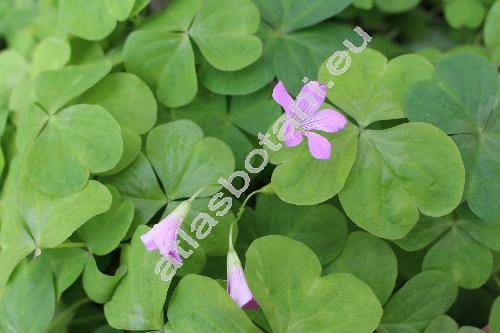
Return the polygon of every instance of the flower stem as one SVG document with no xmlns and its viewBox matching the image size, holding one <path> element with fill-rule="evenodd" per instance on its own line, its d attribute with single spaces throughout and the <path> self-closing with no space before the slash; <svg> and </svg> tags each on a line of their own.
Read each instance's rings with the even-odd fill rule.
<svg viewBox="0 0 500 333">
<path fill-rule="evenodd" d="M 205 186 L 200 189 L 187 200 L 190 202 L 191 202 L 195 200 L 199 194 L 205 190 L 208 186 L 209 186 L 211 185 L 207 185 Z"/>
<path fill-rule="evenodd" d="M 258 193 L 274 193 L 270 184 L 268 184 L 263 187 L 250 193 L 245 199 L 239 209 L 237 215 L 236 219 L 234 223 L 237 223 L 241 218 L 245 210 L 246 205 L 248 201 L 250 198 Z"/>
</svg>

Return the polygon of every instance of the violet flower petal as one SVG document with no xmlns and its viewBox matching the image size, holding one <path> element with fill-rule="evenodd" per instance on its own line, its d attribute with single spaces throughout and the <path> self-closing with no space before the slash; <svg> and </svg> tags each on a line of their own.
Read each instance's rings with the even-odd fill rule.
<svg viewBox="0 0 500 333">
<path fill-rule="evenodd" d="M 307 117 L 311 116 L 321 107 L 325 100 L 326 96 L 326 86 L 320 84 L 316 81 L 311 81 L 304 85 L 296 99 L 296 105 Z M 299 117 L 300 119 L 304 117 Z"/>
<path fill-rule="evenodd" d="M 294 102 L 293 98 L 289 95 L 285 87 L 282 82 L 283 81 L 279 81 L 277 85 L 274 87 L 273 91 L 272 96 L 275 101 L 282 106 L 288 116 L 292 116 L 293 115 L 291 110 L 290 107 Z"/>
<path fill-rule="evenodd" d="M 252 294 L 248 286 L 242 267 L 235 265 L 237 266 L 228 267 L 228 271 L 227 273 L 228 277 L 227 284 L 227 291 L 231 297 L 240 307 L 245 308 L 245 306 L 254 306 L 254 304 L 258 306 L 254 299 Z"/>
<path fill-rule="evenodd" d="M 303 137 L 302 139 L 303 134 L 298 131 L 294 128 L 293 122 L 291 120 L 287 120 L 285 124 L 284 125 L 284 134 L 286 138 L 284 142 L 288 147 L 293 147 L 299 145 L 302 141 Z"/>
<path fill-rule="evenodd" d="M 310 151 L 314 158 L 322 160 L 326 160 L 330 158 L 331 154 L 331 144 L 327 139 L 320 135 L 313 132 L 306 132 L 305 134 L 308 138 L 308 146 Z"/>
<path fill-rule="evenodd" d="M 243 309 L 254 309 L 258 308 L 258 305 L 253 297 L 246 280 L 241 263 L 232 243 L 233 242 L 232 231 L 234 225 L 232 223 L 229 234 L 229 247 L 227 257 L 227 291 L 231 298 Z"/>
<path fill-rule="evenodd" d="M 325 109 L 317 112 L 310 116 L 303 124 L 303 128 L 306 130 L 318 130 L 326 132 L 331 133 L 337 132 L 343 129 L 347 125 L 347 120 L 345 116 L 338 112 L 334 110 L 330 109 Z"/>
<path fill-rule="evenodd" d="M 148 251 L 152 251 L 156 249 L 165 257 L 169 256 L 179 263 L 182 263 L 182 259 L 178 252 L 177 245 L 177 239 L 180 228 L 183 221 L 190 209 L 191 203 L 199 192 L 197 192 L 193 197 L 183 202 L 171 213 L 154 226 L 153 228 L 140 237 L 145 246 Z"/>
</svg>

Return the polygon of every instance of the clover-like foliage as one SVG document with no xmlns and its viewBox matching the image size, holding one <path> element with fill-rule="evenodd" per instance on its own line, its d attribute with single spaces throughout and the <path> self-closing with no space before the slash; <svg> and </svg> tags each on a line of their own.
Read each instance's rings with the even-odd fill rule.
<svg viewBox="0 0 500 333">
<path fill-rule="evenodd" d="M 114 332 L 209 333 L 500 333 L 500 203 L 500 0 L 0 0 L 0 333 Z"/>
</svg>

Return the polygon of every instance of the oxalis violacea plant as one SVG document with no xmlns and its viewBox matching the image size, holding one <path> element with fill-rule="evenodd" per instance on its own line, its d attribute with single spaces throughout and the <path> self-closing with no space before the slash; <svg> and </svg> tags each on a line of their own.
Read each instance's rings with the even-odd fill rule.
<svg viewBox="0 0 500 333">
<path fill-rule="evenodd" d="M 24 0 L 2 0 L 0 10 L 0 333 L 86 332 L 190 332 L 449 333 L 500 332 L 500 261 L 499 62 L 500 0 L 309 0 Z"/>
</svg>

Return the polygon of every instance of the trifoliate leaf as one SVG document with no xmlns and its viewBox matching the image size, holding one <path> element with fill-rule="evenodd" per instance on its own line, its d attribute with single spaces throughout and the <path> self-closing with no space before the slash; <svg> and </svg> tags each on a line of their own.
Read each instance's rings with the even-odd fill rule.
<svg viewBox="0 0 500 333">
<path fill-rule="evenodd" d="M 197 90 L 197 79 L 195 69 L 195 59 L 191 39 L 196 43 L 205 59 L 213 66 L 219 70 L 232 71 L 240 69 L 256 61 L 262 53 L 262 45 L 259 39 L 253 35 L 257 30 L 259 22 L 259 14 L 257 9 L 250 0 L 208 0 L 202 2 L 198 0 L 176 0 L 171 3 L 165 12 L 146 23 L 142 29 L 131 34 L 124 45 L 124 60 L 127 70 L 138 75 L 148 83 L 156 86 L 156 94 L 161 103 L 167 106 L 176 107 L 187 104 L 195 97 Z M 153 61 L 142 61 L 147 58 L 155 59 Z"/>
<path fill-rule="evenodd" d="M 372 332 L 378 324 L 382 313 L 381 307 L 376 297 L 367 285 L 350 274 L 336 273 L 321 277 L 321 266 L 319 260 L 311 250 L 301 243 L 282 236 L 266 236 L 255 240 L 247 251 L 245 272 L 249 286 L 256 300 L 262 309 L 268 320 L 273 332 L 297 331 L 332 332 L 346 333 L 355 332 Z"/>
<path fill-rule="evenodd" d="M 199 190 L 206 186 L 199 196 L 203 197 L 216 193 L 221 186 L 217 184 L 218 178 L 229 176 L 234 169 L 235 161 L 230 148 L 220 140 L 204 136 L 200 127 L 191 121 L 185 120 L 180 120 L 155 127 L 148 135 L 146 147 L 147 154 L 164 187 L 167 197 L 171 199 L 188 198 Z"/>
<path fill-rule="evenodd" d="M 500 216 L 500 206 L 497 199 L 500 195 L 500 159 L 498 154 L 500 126 L 500 105 L 497 100 L 499 76 L 495 66 L 480 56 L 468 53 L 455 53 L 444 58 L 437 64 L 435 78 L 431 80 L 425 80 L 417 83 L 410 88 L 405 99 L 405 112 L 411 121 L 424 121 L 433 124 L 452 136 L 460 149 L 467 173 L 467 180 L 465 194 L 469 205 L 473 212 L 483 219 L 494 219 Z"/>
</svg>

